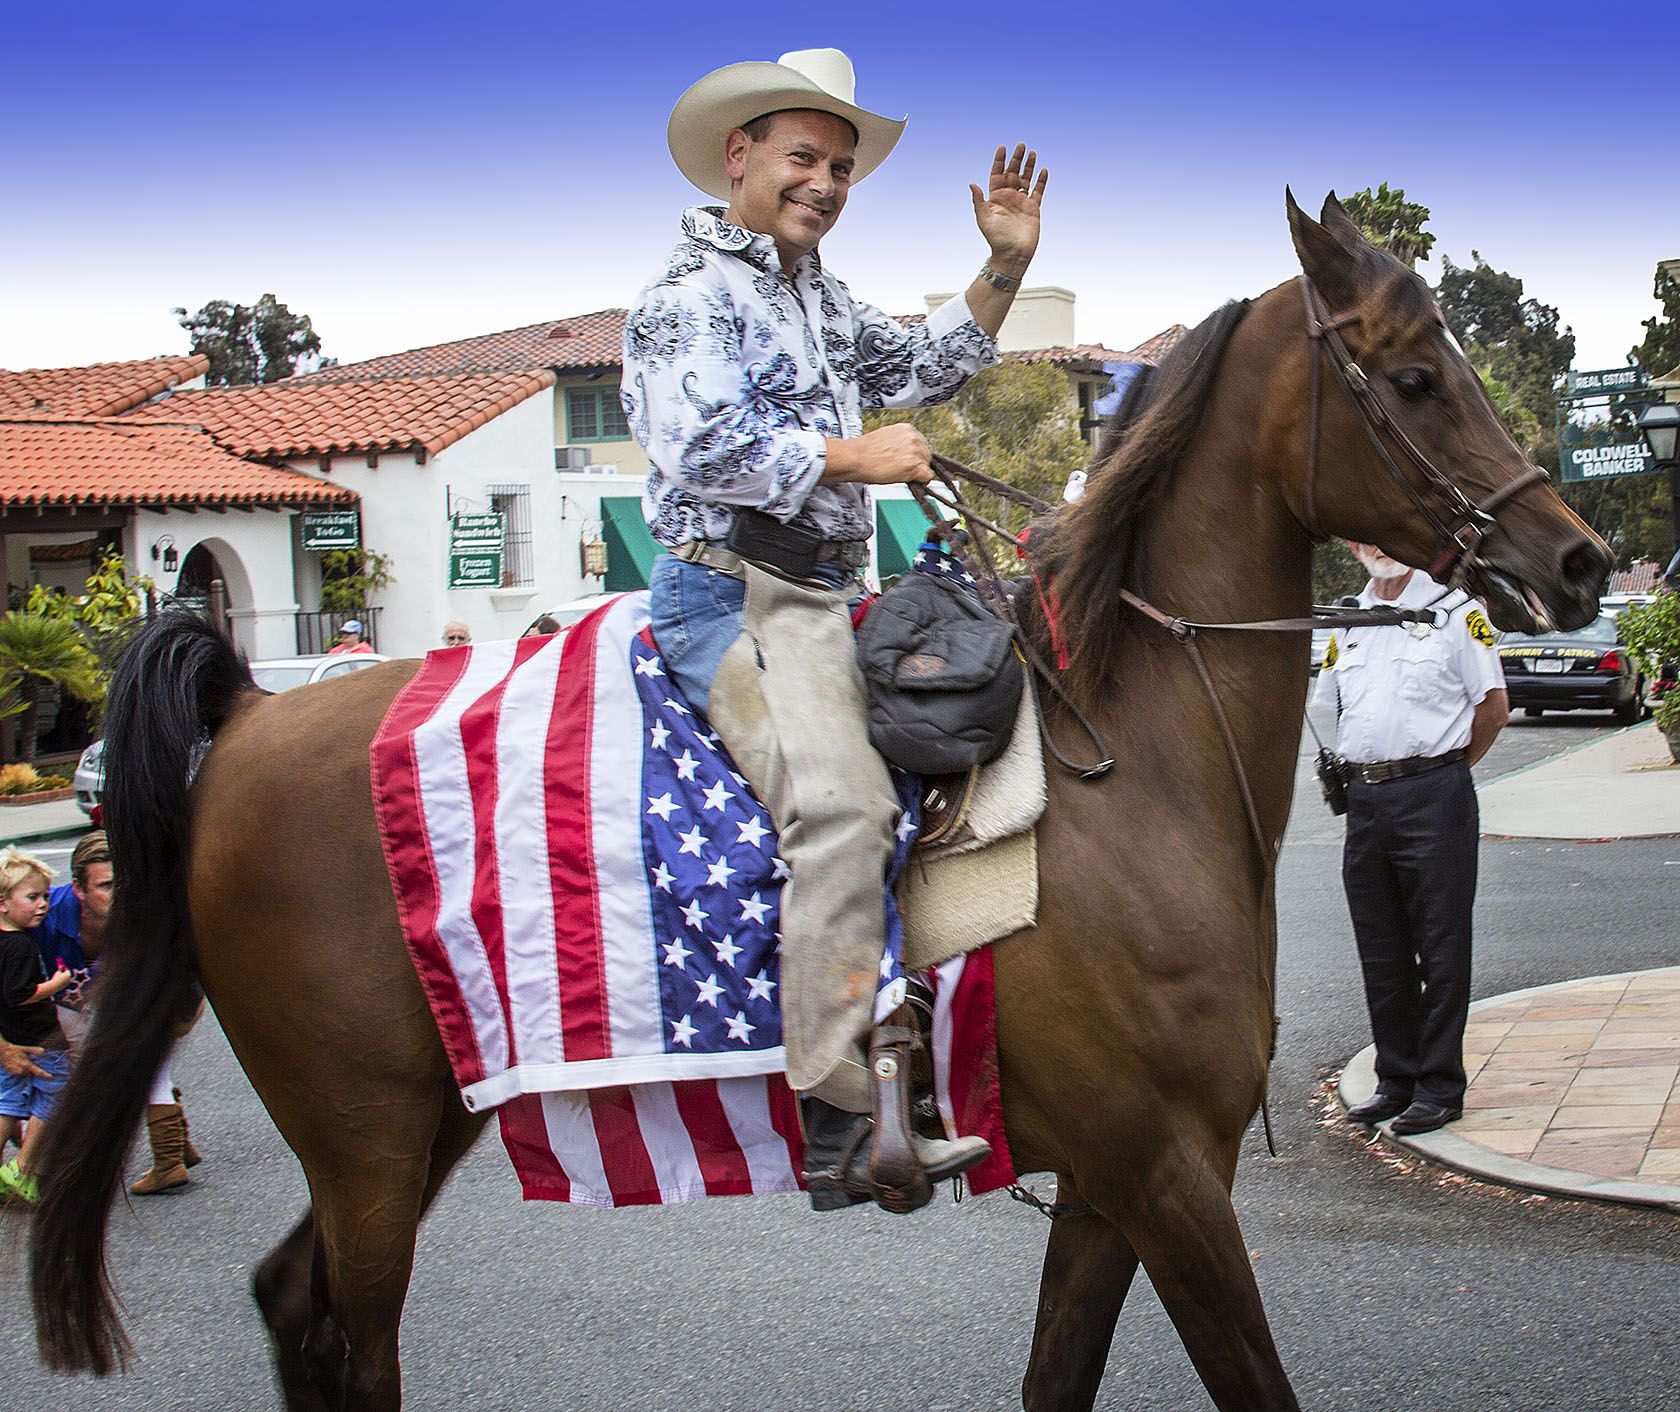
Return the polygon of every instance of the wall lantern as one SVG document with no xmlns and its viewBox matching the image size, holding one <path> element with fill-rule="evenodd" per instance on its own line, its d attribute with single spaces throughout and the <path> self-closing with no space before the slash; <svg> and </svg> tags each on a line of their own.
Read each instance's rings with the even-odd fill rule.
<svg viewBox="0 0 1680 1412">
<path fill-rule="evenodd" d="M 1680 439 L 1680 403 L 1659 402 L 1647 406 L 1638 419 L 1640 431 L 1658 465 L 1674 465 L 1680 462 L 1680 451 L 1676 448 Z"/>
<path fill-rule="evenodd" d="M 163 572 L 173 573 L 179 565 L 179 557 L 172 535 L 166 533 L 152 544 L 150 553 L 153 561 L 159 561 L 161 551 L 161 561 Z"/>
</svg>

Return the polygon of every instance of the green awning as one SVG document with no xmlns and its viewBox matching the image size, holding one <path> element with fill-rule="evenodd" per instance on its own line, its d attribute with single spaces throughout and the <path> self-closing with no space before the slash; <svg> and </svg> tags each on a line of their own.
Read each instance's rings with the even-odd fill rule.
<svg viewBox="0 0 1680 1412">
<path fill-rule="evenodd" d="M 602 535 L 607 547 L 607 570 L 601 588 L 607 592 L 631 591 L 647 588 L 654 560 L 660 549 L 650 533 L 644 517 L 640 497 L 603 497 L 599 502 L 602 521 Z"/>
<path fill-rule="evenodd" d="M 877 557 L 879 577 L 882 583 L 910 571 L 919 547 L 926 537 L 929 523 L 926 515 L 913 499 L 894 499 L 876 500 Z"/>
</svg>

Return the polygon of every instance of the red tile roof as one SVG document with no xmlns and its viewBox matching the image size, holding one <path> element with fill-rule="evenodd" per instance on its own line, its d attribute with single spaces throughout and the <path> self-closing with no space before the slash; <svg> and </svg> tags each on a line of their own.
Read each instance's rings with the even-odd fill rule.
<svg viewBox="0 0 1680 1412">
<path fill-rule="evenodd" d="M 178 385 L 204 375 L 210 364 L 203 355 L 186 355 L 63 368 L 0 371 L 0 418 L 90 419 L 119 415 Z"/>
<path fill-rule="evenodd" d="M 1627 569 L 1612 572 L 1606 589 L 1607 593 L 1642 594 L 1654 592 L 1662 566 L 1652 561 L 1637 561 Z"/>
<path fill-rule="evenodd" d="M 549 320 L 515 329 L 431 345 L 330 368 L 286 380 L 290 383 L 331 383 L 435 375 L 547 369 L 563 372 L 591 370 L 620 366 L 626 309 L 613 308 L 556 320 Z"/>
<path fill-rule="evenodd" d="M 1072 345 L 1008 352 L 1005 357 L 1027 362 L 1049 362 L 1073 370 L 1099 372 L 1103 363 L 1129 363 L 1158 364 L 1187 331 L 1185 326 L 1175 323 L 1130 351 L 1118 351 L 1099 344 Z"/>
<path fill-rule="evenodd" d="M 181 392 L 128 414 L 132 419 L 185 423 L 202 427 L 227 449 L 241 455 L 269 458 L 326 456 L 332 454 L 389 451 L 433 455 L 555 382 L 549 370 L 454 376 L 389 377 L 382 380 L 336 383 L 290 380 L 264 386 L 218 388 Z"/>
<path fill-rule="evenodd" d="M 38 420 L 0 421 L 0 507 L 12 512 L 33 507 L 92 506 L 241 506 L 270 508 L 356 502 L 360 498 L 348 488 L 294 471 L 253 464 L 230 453 L 199 428 L 126 419 L 68 422 Z"/>
</svg>

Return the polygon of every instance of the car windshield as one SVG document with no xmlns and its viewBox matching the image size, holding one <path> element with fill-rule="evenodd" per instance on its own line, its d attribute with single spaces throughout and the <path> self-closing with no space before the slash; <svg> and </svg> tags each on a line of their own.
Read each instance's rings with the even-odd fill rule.
<svg viewBox="0 0 1680 1412">
<path fill-rule="evenodd" d="M 252 666 L 252 676 L 258 686 L 268 691 L 278 693 L 306 684 L 309 680 L 314 667 L 313 663 L 300 664 L 276 664 L 272 665 L 256 664 Z"/>
<path fill-rule="evenodd" d="M 1555 644 L 1580 646 L 1614 644 L 1617 640 L 1616 617 L 1607 613 L 1602 613 L 1581 628 L 1568 632 L 1552 632 L 1530 635 L 1511 633 L 1502 638 L 1501 646 L 1510 646 L 1534 644 Z"/>
</svg>

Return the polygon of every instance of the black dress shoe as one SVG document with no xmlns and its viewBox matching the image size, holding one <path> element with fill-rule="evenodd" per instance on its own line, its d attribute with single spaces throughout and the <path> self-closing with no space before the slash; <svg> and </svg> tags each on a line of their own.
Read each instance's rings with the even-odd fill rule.
<svg viewBox="0 0 1680 1412">
<path fill-rule="evenodd" d="M 1348 1109 L 1345 1117 L 1351 1122 L 1372 1125 L 1391 1119 L 1405 1111 L 1410 1104 L 1410 1100 L 1378 1092 L 1371 1098 Z"/>
<path fill-rule="evenodd" d="M 1388 1131 L 1395 1136 L 1416 1135 L 1435 1131 L 1462 1116 L 1462 1107 L 1447 1107 L 1418 1099 L 1392 1120 Z"/>
</svg>

